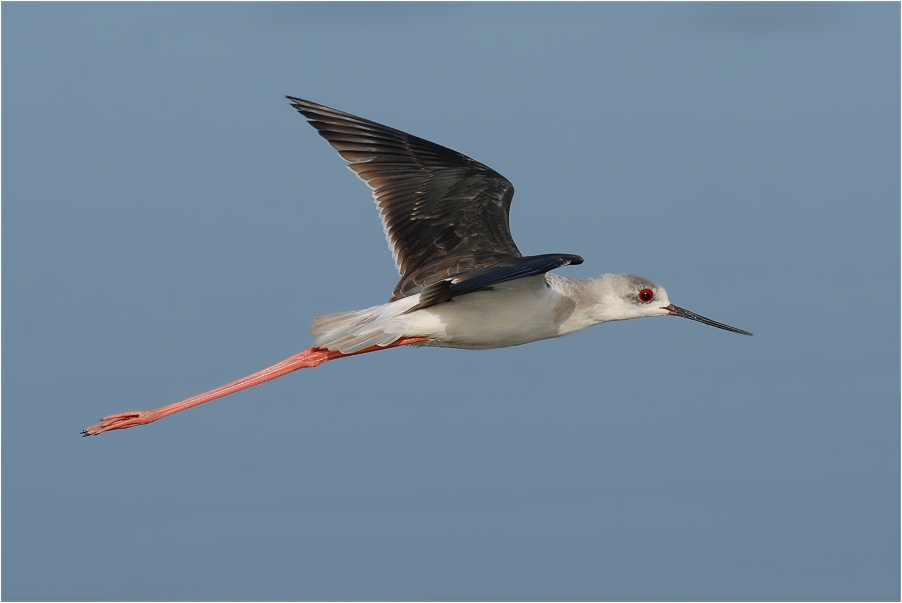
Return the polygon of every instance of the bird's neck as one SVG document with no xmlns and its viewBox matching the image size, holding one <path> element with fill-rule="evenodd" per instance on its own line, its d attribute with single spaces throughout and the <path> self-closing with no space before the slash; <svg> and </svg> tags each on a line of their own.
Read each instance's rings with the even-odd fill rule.
<svg viewBox="0 0 902 603">
<path fill-rule="evenodd" d="M 549 272 L 546 276 L 548 284 L 562 297 L 558 304 L 561 310 L 557 313 L 561 316 L 561 335 L 570 333 L 604 322 L 626 318 L 614 315 L 613 309 L 608 302 L 610 293 L 607 289 L 604 276 L 594 279 L 577 280 L 568 278 Z"/>
</svg>

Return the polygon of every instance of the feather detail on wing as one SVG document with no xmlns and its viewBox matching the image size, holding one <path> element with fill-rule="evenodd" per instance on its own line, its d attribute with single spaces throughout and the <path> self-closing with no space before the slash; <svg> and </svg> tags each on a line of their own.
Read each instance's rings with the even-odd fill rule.
<svg viewBox="0 0 902 603">
<path fill-rule="evenodd" d="M 510 182 L 488 167 L 455 151 L 372 121 L 294 97 L 288 97 L 292 104 L 349 163 L 350 168 L 372 189 L 386 236 L 401 278 L 393 293 L 393 299 L 400 299 L 417 293 L 430 284 L 468 272 L 522 257 L 510 233 L 508 216 L 514 190 Z"/>
</svg>

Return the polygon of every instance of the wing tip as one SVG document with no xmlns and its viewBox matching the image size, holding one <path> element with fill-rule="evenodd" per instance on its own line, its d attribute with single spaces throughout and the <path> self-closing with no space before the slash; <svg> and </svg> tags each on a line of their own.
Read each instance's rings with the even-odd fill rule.
<svg viewBox="0 0 902 603">
<path fill-rule="evenodd" d="M 294 108 L 310 121 L 315 120 L 319 118 L 327 120 L 327 116 L 341 115 L 344 113 L 337 110 L 311 101 L 288 95 L 286 95 L 286 99 L 288 99 L 292 107 Z"/>
<path fill-rule="evenodd" d="M 300 98 L 287 95 L 284 97 L 289 100 L 290 104 L 297 110 L 301 112 L 319 107 L 320 106 L 315 103 Z"/>
</svg>

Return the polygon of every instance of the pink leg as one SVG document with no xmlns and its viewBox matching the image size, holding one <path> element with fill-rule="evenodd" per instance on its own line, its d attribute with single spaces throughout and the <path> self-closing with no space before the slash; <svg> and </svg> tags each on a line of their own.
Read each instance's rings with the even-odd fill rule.
<svg viewBox="0 0 902 603">
<path fill-rule="evenodd" d="M 311 368 L 333 359 L 376 351 L 426 341 L 426 337 L 405 337 L 385 347 L 375 346 L 350 354 L 318 348 L 310 348 L 262 370 L 238 380 L 185 400 L 153 410 L 145 411 L 132 411 L 106 416 L 97 424 L 86 429 L 81 433 L 85 436 L 97 435 L 104 432 L 148 424 L 170 415 L 253 386 L 303 368 Z"/>
</svg>

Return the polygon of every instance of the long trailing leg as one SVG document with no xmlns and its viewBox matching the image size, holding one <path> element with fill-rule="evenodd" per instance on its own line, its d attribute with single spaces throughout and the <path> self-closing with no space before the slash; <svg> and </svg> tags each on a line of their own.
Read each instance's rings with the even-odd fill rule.
<svg viewBox="0 0 902 603">
<path fill-rule="evenodd" d="M 426 341 L 426 337 L 406 337 L 386 346 L 373 346 L 357 352 L 349 354 L 312 347 L 271 366 L 233 382 L 179 402 L 153 410 L 143 411 L 132 411 L 106 416 L 97 424 L 82 431 L 83 436 L 91 436 L 110 431 L 148 424 L 170 415 L 221 397 L 243 390 L 302 368 L 312 368 L 330 360 Z"/>
</svg>

